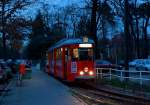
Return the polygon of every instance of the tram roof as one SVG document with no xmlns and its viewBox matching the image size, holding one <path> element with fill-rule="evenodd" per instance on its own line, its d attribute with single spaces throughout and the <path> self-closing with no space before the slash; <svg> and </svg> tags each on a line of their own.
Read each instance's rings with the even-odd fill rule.
<svg viewBox="0 0 150 105">
<path fill-rule="evenodd" d="M 83 43 L 83 39 L 81 38 L 70 38 L 72 39 L 68 38 L 64 38 L 66 39 L 63 39 L 57 42 L 55 45 L 48 49 L 49 50 L 53 50 L 51 49 L 57 48 L 64 45 L 78 44 L 79 44 Z M 88 39 L 88 43 L 90 44 L 94 44 L 94 41 L 92 39 Z"/>
</svg>

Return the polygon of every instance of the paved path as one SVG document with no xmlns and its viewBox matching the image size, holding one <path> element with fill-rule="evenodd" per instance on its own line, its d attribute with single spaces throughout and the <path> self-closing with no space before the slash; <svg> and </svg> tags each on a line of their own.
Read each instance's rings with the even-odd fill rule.
<svg viewBox="0 0 150 105">
<path fill-rule="evenodd" d="M 72 95 L 70 91 L 68 90 L 70 89 L 58 81 L 51 77 L 43 73 L 44 72 L 34 70 L 32 74 L 32 79 L 28 80 L 24 80 L 23 82 L 23 86 L 22 87 L 18 87 L 14 86 L 12 89 L 12 91 L 7 95 L 9 96 L 5 96 L 5 104 L 3 105 L 84 105 L 86 104 L 80 101 Z"/>
</svg>

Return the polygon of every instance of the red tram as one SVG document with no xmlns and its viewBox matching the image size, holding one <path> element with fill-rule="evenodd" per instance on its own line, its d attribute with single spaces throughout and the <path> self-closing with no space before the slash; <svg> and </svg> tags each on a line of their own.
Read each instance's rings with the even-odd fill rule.
<svg viewBox="0 0 150 105">
<path fill-rule="evenodd" d="M 52 74 L 56 77 L 58 77 L 64 80 L 69 81 L 74 81 L 77 79 L 94 79 L 96 75 L 95 72 L 95 65 L 93 49 L 94 47 L 94 41 L 90 39 L 86 38 L 80 39 L 82 38 L 74 38 L 72 39 L 64 39 L 60 41 L 50 48 L 49 47 L 47 54 L 48 52 L 48 68 L 49 68 L 47 72 L 50 74 Z"/>
</svg>

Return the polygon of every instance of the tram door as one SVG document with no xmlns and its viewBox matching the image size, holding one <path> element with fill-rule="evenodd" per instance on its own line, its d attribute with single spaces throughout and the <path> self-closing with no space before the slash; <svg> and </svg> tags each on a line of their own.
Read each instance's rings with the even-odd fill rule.
<svg viewBox="0 0 150 105">
<path fill-rule="evenodd" d="M 64 70 L 64 79 L 67 80 L 67 64 L 69 56 L 69 51 L 66 47 L 65 50 L 65 57 Z"/>
</svg>

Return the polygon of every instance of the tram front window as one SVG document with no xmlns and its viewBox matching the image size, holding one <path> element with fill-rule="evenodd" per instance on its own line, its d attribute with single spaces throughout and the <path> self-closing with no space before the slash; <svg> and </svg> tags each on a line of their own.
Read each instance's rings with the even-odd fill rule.
<svg viewBox="0 0 150 105">
<path fill-rule="evenodd" d="M 81 48 L 83 49 L 79 49 L 79 60 L 82 60 L 80 61 L 85 60 L 93 60 L 93 49 L 87 48 Z"/>
</svg>

